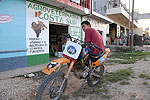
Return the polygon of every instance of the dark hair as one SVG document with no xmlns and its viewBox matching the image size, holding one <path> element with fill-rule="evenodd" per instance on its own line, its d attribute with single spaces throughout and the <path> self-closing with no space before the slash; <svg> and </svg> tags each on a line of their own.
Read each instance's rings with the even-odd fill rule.
<svg viewBox="0 0 150 100">
<path fill-rule="evenodd" d="M 90 25 L 91 26 L 90 22 L 86 20 L 87 21 L 83 21 L 81 24 L 81 25 L 85 24 L 86 25 Z"/>
</svg>

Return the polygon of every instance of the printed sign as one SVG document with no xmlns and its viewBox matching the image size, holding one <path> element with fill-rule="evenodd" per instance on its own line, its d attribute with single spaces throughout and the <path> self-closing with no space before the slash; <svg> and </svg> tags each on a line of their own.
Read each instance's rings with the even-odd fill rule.
<svg viewBox="0 0 150 100">
<path fill-rule="evenodd" d="M 70 41 L 67 41 L 66 46 L 63 52 L 63 54 L 64 54 L 74 59 L 77 59 L 78 58 L 82 48 L 81 45 L 78 44 Z"/>
<path fill-rule="evenodd" d="M 27 3 L 27 9 L 31 11 L 29 12 L 34 11 L 34 13 L 32 13 L 32 17 L 36 16 L 35 15 L 35 12 L 38 11 L 42 12 L 41 13 L 40 16 L 37 17 L 41 20 L 42 20 L 61 23 L 72 25 L 74 26 L 79 25 L 80 25 L 80 16 L 70 13 L 66 12 L 64 12 L 61 10 L 56 8 L 52 8 L 45 6 L 43 6 L 39 4 L 28 2 Z"/>
<path fill-rule="evenodd" d="M 71 45 L 70 44 L 67 48 L 67 52 L 72 55 L 74 55 L 76 52 L 77 51 L 75 47 Z"/>
<path fill-rule="evenodd" d="M 80 0 L 70 0 L 76 3 L 80 4 Z"/>
<path fill-rule="evenodd" d="M 121 26 L 117 25 L 117 37 L 120 37 L 120 27 Z"/>
<path fill-rule="evenodd" d="M 26 12 L 26 41 L 27 51 L 27 55 L 31 55 L 40 54 L 49 53 L 49 22 L 38 18 L 39 17 L 35 17 L 35 10 L 33 9 L 29 9 L 28 6 L 27 7 L 26 10 L 27 14 Z M 29 4 L 29 2 L 27 2 L 27 5 L 30 5 Z"/>
<path fill-rule="evenodd" d="M 66 24 L 70 26 L 71 35 L 72 33 L 76 33 L 72 35 L 80 35 L 80 30 L 81 16 L 66 11 L 62 11 L 62 9 L 54 7 L 49 6 L 44 6 L 40 4 L 33 3 L 28 1 L 26 1 L 26 41 L 27 51 L 27 55 L 31 55 L 40 54 L 49 53 L 49 22 L 52 22 Z"/>
</svg>

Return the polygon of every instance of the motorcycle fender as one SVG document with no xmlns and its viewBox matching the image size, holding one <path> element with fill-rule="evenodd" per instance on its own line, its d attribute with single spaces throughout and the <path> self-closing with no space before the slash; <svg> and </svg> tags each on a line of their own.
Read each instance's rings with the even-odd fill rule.
<svg viewBox="0 0 150 100">
<path fill-rule="evenodd" d="M 68 63 L 69 64 L 71 62 L 70 59 L 64 58 L 59 58 L 57 59 L 52 61 L 41 71 L 44 72 L 46 74 L 50 75 L 54 70 L 55 72 L 55 69 L 59 67 L 61 64 Z"/>
<path fill-rule="evenodd" d="M 106 48 L 106 52 L 105 53 L 101 58 L 104 58 L 105 59 L 103 63 L 100 62 L 100 60 L 99 58 L 96 62 L 92 62 L 92 67 L 94 67 L 102 65 L 105 63 L 106 63 L 107 59 L 107 55 L 109 54 L 111 50 L 108 48 Z"/>
</svg>

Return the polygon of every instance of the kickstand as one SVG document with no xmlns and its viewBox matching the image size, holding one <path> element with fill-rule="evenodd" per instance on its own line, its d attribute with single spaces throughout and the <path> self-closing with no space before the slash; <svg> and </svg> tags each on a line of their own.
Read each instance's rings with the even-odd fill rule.
<svg viewBox="0 0 150 100">
<path fill-rule="evenodd" d="M 92 88 L 93 92 L 95 92 L 95 90 L 94 86 L 90 87 Z"/>
</svg>

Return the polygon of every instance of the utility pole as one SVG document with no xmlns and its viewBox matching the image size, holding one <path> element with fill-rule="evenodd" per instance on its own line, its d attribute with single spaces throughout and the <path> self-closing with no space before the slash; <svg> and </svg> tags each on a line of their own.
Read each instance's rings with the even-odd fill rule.
<svg viewBox="0 0 150 100">
<path fill-rule="evenodd" d="M 131 39 L 131 50 L 133 53 L 133 34 L 134 22 L 134 0 L 133 0 L 132 5 L 132 26 Z"/>
<path fill-rule="evenodd" d="M 129 26 L 128 39 L 128 46 L 130 46 L 130 15 L 131 17 L 130 8 L 130 0 L 129 1 Z"/>
</svg>

